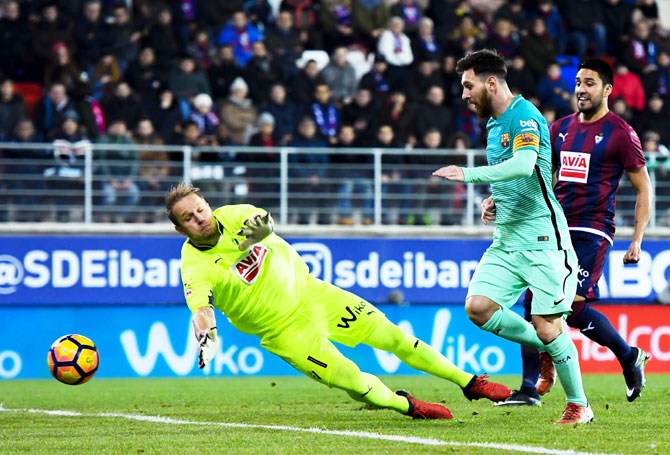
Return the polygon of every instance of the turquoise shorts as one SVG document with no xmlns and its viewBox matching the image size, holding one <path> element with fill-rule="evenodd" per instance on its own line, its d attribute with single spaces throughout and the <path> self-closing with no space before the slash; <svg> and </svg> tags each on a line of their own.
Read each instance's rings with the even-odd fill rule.
<svg viewBox="0 0 670 455">
<path fill-rule="evenodd" d="M 516 303 L 519 297 L 527 288 L 533 292 L 531 314 L 538 315 L 569 314 L 576 293 L 578 266 L 577 257 L 574 250 L 541 250 L 507 251 L 494 247 L 489 247 L 480 260 L 469 286 L 468 297 L 476 295 L 485 296 L 502 306 L 511 307 Z"/>
</svg>

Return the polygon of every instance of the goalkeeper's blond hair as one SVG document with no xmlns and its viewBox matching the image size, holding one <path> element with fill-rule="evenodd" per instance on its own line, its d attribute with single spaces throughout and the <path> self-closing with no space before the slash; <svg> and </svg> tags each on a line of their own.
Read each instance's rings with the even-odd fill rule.
<svg viewBox="0 0 670 455">
<path fill-rule="evenodd" d="M 181 182 L 177 186 L 173 186 L 165 193 L 165 205 L 168 218 L 172 221 L 174 225 L 179 226 L 179 223 L 176 216 L 172 210 L 175 204 L 184 198 L 191 194 L 195 194 L 205 201 L 205 199 L 200 192 L 199 188 L 195 187 L 189 183 Z"/>
</svg>

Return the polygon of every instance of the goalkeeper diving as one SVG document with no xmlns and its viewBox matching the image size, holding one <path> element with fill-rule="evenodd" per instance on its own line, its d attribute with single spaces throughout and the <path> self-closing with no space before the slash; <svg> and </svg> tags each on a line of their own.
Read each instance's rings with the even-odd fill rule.
<svg viewBox="0 0 670 455">
<path fill-rule="evenodd" d="M 465 397 L 471 400 L 483 398 L 496 402 L 506 399 L 512 393 L 509 388 L 461 370 L 444 356 L 423 341 L 406 334 L 373 305 L 357 296 L 311 275 L 307 265 L 292 246 L 273 232 L 273 221 L 270 213 L 250 205 L 227 205 L 213 211 L 197 188 L 181 182 L 166 194 L 165 203 L 168 216 L 179 233 L 187 237 L 181 252 L 181 270 L 186 302 L 193 314 L 192 320 L 199 343 L 199 367 L 203 369 L 215 355 L 218 348 L 215 308 L 221 311 L 235 328 L 244 333 L 257 335 L 265 349 L 279 356 L 299 371 L 322 384 L 344 390 L 355 400 L 378 407 L 391 409 L 418 419 L 451 419 L 452 413 L 444 406 L 419 400 L 406 391 L 392 391 L 375 376 L 361 371 L 356 364 L 341 354 L 332 341 L 352 347 L 362 343 L 394 354 L 409 366 L 450 381 L 461 387 Z"/>
</svg>

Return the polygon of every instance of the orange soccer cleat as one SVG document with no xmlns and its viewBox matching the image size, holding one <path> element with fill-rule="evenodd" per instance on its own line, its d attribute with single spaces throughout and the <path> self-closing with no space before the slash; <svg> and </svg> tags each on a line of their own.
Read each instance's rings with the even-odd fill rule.
<svg viewBox="0 0 670 455">
<path fill-rule="evenodd" d="M 539 369 L 539 377 L 535 387 L 540 396 L 544 395 L 550 391 L 556 381 L 557 373 L 551 357 L 548 353 L 542 351 L 539 355 L 540 364 Z"/>
<path fill-rule="evenodd" d="M 480 376 L 474 376 L 467 386 L 462 389 L 466 398 L 470 400 L 478 400 L 481 398 L 486 398 L 494 402 L 498 402 L 507 399 L 512 393 L 511 389 L 504 385 L 486 380 L 488 376 L 486 373 Z"/>
<path fill-rule="evenodd" d="M 407 398 L 409 405 L 408 415 L 415 419 L 452 419 L 453 415 L 447 408 L 439 404 L 425 402 L 417 399 L 407 392 L 403 390 L 397 390 L 396 394 Z"/>
<path fill-rule="evenodd" d="M 586 406 L 582 406 L 575 403 L 568 403 L 564 411 L 562 416 L 559 420 L 554 423 L 559 424 L 589 423 L 594 419 L 594 415 L 592 410 L 589 404 Z"/>
</svg>

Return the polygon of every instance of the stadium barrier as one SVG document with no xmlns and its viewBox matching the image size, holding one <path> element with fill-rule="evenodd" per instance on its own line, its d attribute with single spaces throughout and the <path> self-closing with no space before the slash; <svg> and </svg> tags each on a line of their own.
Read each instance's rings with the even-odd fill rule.
<svg viewBox="0 0 670 455">
<path fill-rule="evenodd" d="M 200 186 L 213 207 L 231 203 L 250 203 L 269 209 L 280 224 L 327 224 L 341 222 L 363 224 L 419 224 L 473 226 L 479 223 L 479 202 L 490 193 L 487 185 L 459 184 L 432 177 L 431 172 L 446 164 L 477 166 L 487 163 L 483 150 L 449 150 L 357 148 L 322 148 L 206 147 L 76 143 L 57 141 L 53 143 L 0 143 L 0 221 L 80 221 L 88 224 L 106 222 L 152 222 L 165 220 L 160 209 L 164 192 L 172 185 L 183 180 Z M 650 174 L 656 197 L 650 226 L 670 226 L 670 183 L 667 163 L 658 163 L 654 156 Z M 625 177 L 617 195 L 617 226 L 632 226 L 635 207 L 635 193 Z"/>
</svg>

